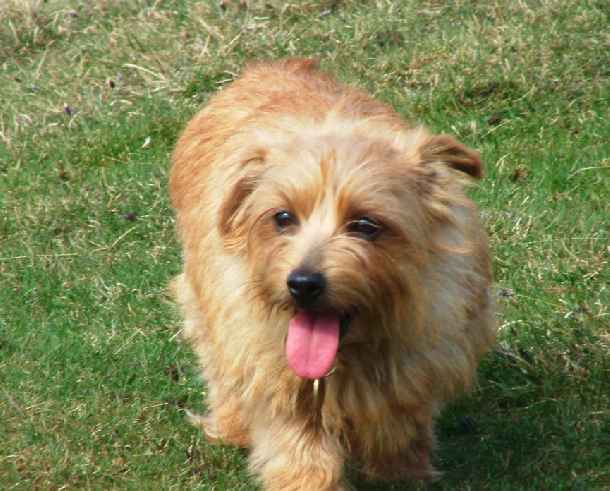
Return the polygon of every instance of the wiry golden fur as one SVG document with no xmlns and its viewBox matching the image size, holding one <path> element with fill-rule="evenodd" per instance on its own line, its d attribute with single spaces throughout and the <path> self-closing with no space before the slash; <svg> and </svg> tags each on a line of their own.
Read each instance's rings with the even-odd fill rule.
<svg viewBox="0 0 610 491">
<path fill-rule="evenodd" d="M 343 478 L 344 461 L 348 458 L 374 479 L 429 478 L 435 474 L 428 457 L 433 444 L 433 419 L 445 402 L 471 386 L 479 358 L 493 344 L 495 328 L 489 290 L 491 278 L 486 239 L 473 204 L 462 191 L 467 181 L 482 174 L 478 155 L 447 135 L 430 135 L 424 128 L 407 126 L 392 109 L 361 92 L 337 83 L 305 59 L 251 65 L 240 78 L 212 98 L 205 108 L 190 121 L 176 145 L 171 173 L 171 194 L 184 251 L 184 271 L 174 284 L 185 318 L 184 333 L 197 353 L 208 388 L 209 414 L 191 417 L 211 438 L 250 448 L 250 469 L 259 476 L 266 490 L 342 490 L 348 487 Z M 333 373 L 324 379 L 322 390 L 314 397 L 312 381 L 299 378 L 286 364 L 285 343 L 288 325 L 296 310 L 286 284 L 289 273 L 305 264 L 325 275 L 327 282 L 323 308 L 352 314 L 351 325 L 340 346 Z M 382 227 L 374 241 L 350 232 L 346 225 L 365 215 Z M 279 210 L 288 210 L 298 218 L 288 230 L 279 230 L 272 217 Z"/>
</svg>

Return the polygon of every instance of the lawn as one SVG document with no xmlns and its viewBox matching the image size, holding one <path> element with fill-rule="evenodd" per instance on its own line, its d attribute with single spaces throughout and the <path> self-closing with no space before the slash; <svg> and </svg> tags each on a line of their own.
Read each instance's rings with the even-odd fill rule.
<svg viewBox="0 0 610 491">
<path fill-rule="evenodd" d="M 214 91 L 233 79 L 247 60 L 296 56 L 319 57 L 323 69 L 393 105 L 405 117 L 439 132 L 449 132 L 482 153 L 487 177 L 473 191 L 491 239 L 498 306 L 499 337 L 497 348 L 484 359 L 475 391 L 447 408 L 439 422 L 436 463 L 445 475 L 425 490 L 610 489 L 610 70 L 609 3 L 599 0 L 444 1 L 432 0 L 355 0 L 251 1 L 247 8 L 234 1 L 223 9 L 216 1 L 165 0 L 3 0 L 0 4 L 0 489 L 167 489 L 246 490 L 258 489 L 246 470 L 246 453 L 229 447 L 207 445 L 198 430 L 184 423 L 184 409 L 205 409 L 205 386 L 198 377 L 193 355 L 179 339 L 180 320 L 165 287 L 181 267 L 167 187 L 169 155 L 181 128 Z M 410 484 L 370 485 L 354 476 L 355 489 L 385 491 L 418 488 Z"/>
</svg>

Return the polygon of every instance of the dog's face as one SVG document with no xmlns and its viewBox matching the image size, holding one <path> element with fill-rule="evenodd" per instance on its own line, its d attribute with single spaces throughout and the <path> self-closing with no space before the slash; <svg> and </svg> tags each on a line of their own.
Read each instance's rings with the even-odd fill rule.
<svg viewBox="0 0 610 491">
<path fill-rule="evenodd" d="M 323 137 L 296 136 L 292 139 L 259 147 L 244 159 L 244 172 L 238 176 L 222 207 L 220 225 L 227 246 L 245 257 L 249 266 L 250 287 L 270 311 L 286 311 L 293 316 L 288 326 L 287 349 L 288 362 L 298 376 L 318 379 L 326 374 L 334 362 L 340 340 L 345 336 L 367 339 L 395 335 L 392 329 L 399 319 L 416 318 L 415 306 L 422 304 L 418 287 L 419 273 L 430 252 L 432 217 L 426 199 L 439 179 L 439 167 L 431 163 L 441 160 L 449 147 L 453 161 L 443 162 L 474 175 L 479 172 L 477 156 L 453 140 L 438 141 L 415 132 L 400 145 L 388 141 L 329 134 Z M 430 151 L 440 154 L 431 159 Z"/>
</svg>

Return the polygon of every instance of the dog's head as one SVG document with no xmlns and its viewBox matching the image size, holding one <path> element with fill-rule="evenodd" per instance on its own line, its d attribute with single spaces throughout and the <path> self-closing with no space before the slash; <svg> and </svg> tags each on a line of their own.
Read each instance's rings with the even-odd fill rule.
<svg viewBox="0 0 610 491">
<path fill-rule="evenodd" d="M 418 306 L 422 305 L 421 271 L 433 253 L 433 228 L 448 217 L 448 188 L 460 180 L 453 168 L 475 177 L 480 177 L 481 167 L 477 154 L 448 136 L 430 136 L 421 128 L 382 138 L 372 137 L 366 132 L 347 131 L 343 129 L 324 133 L 300 131 L 291 136 L 267 134 L 242 155 L 239 169 L 233 177 L 221 209 L 218 226 L 227 248 L 246 259 L 249 268 L 250 288 L 270 312 L 284 311 L 289 313 L 286 347 L 289 366 L 302 378 L 323 377 L 333 365 L 341 338 L 345 335 L 345 342 L 401 335 L 391 331 L 398 321 L 408 319 L 414 331 L 418 324 Z"/>
</svg>

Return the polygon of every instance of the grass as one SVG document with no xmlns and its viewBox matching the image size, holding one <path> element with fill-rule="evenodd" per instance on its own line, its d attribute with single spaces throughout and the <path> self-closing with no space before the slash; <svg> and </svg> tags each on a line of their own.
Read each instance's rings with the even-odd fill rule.
<svg viewBox="0 0 610 491">
<path fill-rule="evenodd" d="M 232 448 L 208 446 L 197 430 L 184 424 L 183 408 L 204 408 L 206 396 L 190 351 L 176 339 L 180 321 L 164 290 L 181 265 L 166 188 L 169 153 L 183 124 L 211 94 L 233 78 L 248 59 L 299 55 L 319 57 L 324 68 L 395 106 L 402 114 L 437 131 L 450 132 L 482 152 L 488 176 L 474 192 L 491 238 L 499 305 L 500 343 L 482 364 L 478 389 L 446 410 L 439 422 L 437 463 L 446 475 L 429 490 L 598 489 L 610 488 L 610 385 L 610 215 L 608 7 L 606 1 L 538 0 L 477 2 L 316 0 L 252 2 L 247 10 L 235 2 L 223 11 L 214 1 L 136 1 L 6 0 L 0 5 L 0 421 L 0 489 L 109 488 L 243 490 L 257 489 L 246 470 L 245 454 Z M 410 490 L 408 484 L 372 485 L 354 481 L 360 490 Z"/>
</svg>

